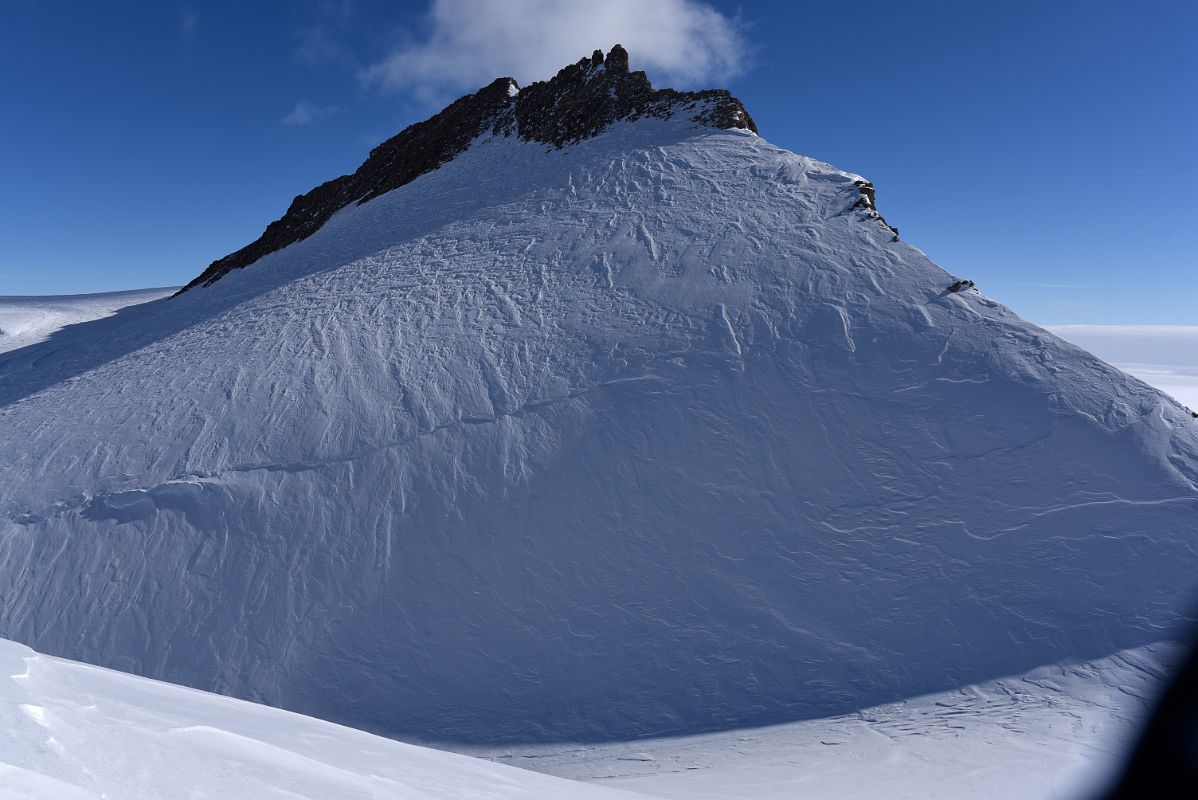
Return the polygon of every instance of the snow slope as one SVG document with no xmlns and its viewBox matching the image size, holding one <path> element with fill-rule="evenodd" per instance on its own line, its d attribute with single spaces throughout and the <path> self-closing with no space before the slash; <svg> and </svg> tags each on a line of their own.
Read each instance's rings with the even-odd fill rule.
<svg viewBox="0 0 1198 800">
<path fill-rule="evenodd" d="M 38 654 L 23 646 L 0 639 L 0 798 L 229 798 L 585 798 L 656 797 L 680 799 L 769 800 L 776 798 L 887 798 L 1024 800 L 1091 797 L 1113 772 L 1175 653 L 1167 646 L 1149 646 L 1091 663 L 1045 667 L 1024 675 L 832 718 L 724 733 L 573 748 L 525 747 L 489 753 L 489 758 L 521 769 L 408 745 L 282 711 Z M 528 772 L 524 769 L 586 781 L 592 786 Z"/>
<path fill-rule="evenodd" d="M 852 800 L 1078 800 L 1100 796 L 1112 783 L 1177 654 L 1175 647 L 1161 644 L 1126 651 L 1098 661 L 1045 666 L 1025 674 L 859 711 L 849 715 L 727 732 L 589 746 L 538 746 L 489 751 L 491 759 L 541 772 L 681 800 L 790 800 L 797 798 Z"/>
<path fill-rule="evenodd" d="M 169 296 L 178 287 L 137 290 L 94 294 L 36 297 L 32 296 L 0 296 L 0 353 L 27 346 L 44 340 L 65 326 L 109 316 L 128 306 L 152 301 Z"/>
<path fill-rule="evenodd" d="M 1198 326 L 1168 325 L 1062 325 L 1048 328 L 1055 334 L 1089 350 L 1115 366 L 1168 394 L 1192 410 L 1198 411 Z"/>
<path fill-rule="evenodd" d="M 643 795 L 581 784 L 466 757 L 407 745 L 287 712 L 42 655 L 23 646 L 0 639 L 0 800 L 44 800 L 206 798 L 224 800 L 311 799 L 448 800 L 558 800 L 565 799 L 632 800 Z"/>
<path fill-rule="evenodd" d="M 759 725 L 832 715 L 1008 675 L 1067 658 L 1094 658 L 1168 637 L 1193 595 L 1198 504 L 1198 426 L 1178 404 L 975 292 L 946 293 L 952 279 L 861 206 L 856 177 L 784 151 L 751 134 L 644 118 L 560 151 L 503 137 L 480 141 L 447 165 L 373 201 L 338 212 L 317 234 L 181 297 L 66 329 L 53 340 L 0 358 L 0 634 L 42 650 L 419 740 L 470 742 L 593 741 Z"/>
</svg>

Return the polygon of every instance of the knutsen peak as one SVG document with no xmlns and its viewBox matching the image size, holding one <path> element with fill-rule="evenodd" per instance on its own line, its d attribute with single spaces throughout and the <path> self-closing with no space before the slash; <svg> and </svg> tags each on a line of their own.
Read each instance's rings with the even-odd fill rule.
<svg viewBox="0 0 1198 800">
<path fill-rule="evenodd" d="M 1164 639 L 1191 615 L 1189 588 L 1198 569 L 1198 425 L 1179 403 L 1026 320 L 896 236 L 875 210 L 873 187 L 862 177 L 770 144 L 729 92 L 655 90 L 618 46 L 522 89 L 504 77 L 377 147 L 360 169 L 304 194 L 252 244 L 212 264 L 184 292 L 73 326 L 0 358 L 0 634 L 37 651 L 239 697 L 414 741 L 462 743 L 589 742 L 740 728 L 843 714 L 1070 660 L 1099 658 Z"/>
</svg>

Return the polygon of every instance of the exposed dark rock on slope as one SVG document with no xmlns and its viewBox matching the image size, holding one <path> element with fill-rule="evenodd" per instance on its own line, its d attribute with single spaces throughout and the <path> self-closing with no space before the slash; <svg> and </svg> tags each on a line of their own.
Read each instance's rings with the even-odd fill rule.
<svg viewBox="0 0 1198 800">
<path fill-rule="evenodd" d="M 897 242 L 899 238 L 899 231 L 897 227 L 888 224 L 878 211 L 876 205 L 876 190 L 872 182 L 861 179 L 854 182 L 861 194 L 853 207 L 863 209 L 893 232 L 893 241 Z"/>
<path fill-rule="evenodd" d="M 179 292 L 201 285 L 209 285 L 234 269 L 245 267 L 268 254 L 312 235 L 336 212 L 352 203 L 362 203 L 406 184 L 452 160 L 483 134 L 513 135 L 559 148 L 598 135 L 615 122 L 650 117 L 664 118 L 687 113 L 696 124 L 723 129 L 736 128 L 757 131 L 755 123 L 739 101 L 724 89 L 684 93 L 671 89 L 654 90 L 644 71 L 630 71 L 627 51 L 617 43 L 605 59 L 601 51 L 561 70 L 554 78 L 519 90 L 514 78 L 501 77 L 476 93 L 461 98 L 428 120 L 414 124 L 374 149 L 357 172 L 331 180 L 294 199 L 285 216 L 270 224 L 259 239 L 212 264 Z"/>
</svg>

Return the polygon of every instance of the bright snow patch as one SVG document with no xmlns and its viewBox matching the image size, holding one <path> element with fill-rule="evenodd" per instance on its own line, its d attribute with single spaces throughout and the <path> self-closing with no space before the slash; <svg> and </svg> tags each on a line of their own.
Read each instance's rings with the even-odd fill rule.
<svg viewBox="0 0 1198 800">
<path fill-rule="evenodd" d="M 92 294 L 53 296 L 0 296 L 0 353 L 6 352 L 40 342 L 66 326 L 106 317 L 125 307 L 148 302 L 168 296 L 176 291 L 175 287 Z"/>
<path fill-rule="evenodd" d="M 566 798 L 614 800 L 639 796 L 614 789 L 582 784 L 468 757 L 400 743 L 280 710 L 39 654 L 23 646 L 0 638 L 0 798 L 30 800 L 207 798 L 232 800 L 376 798 L 380 800 L 562 800 Z"/>
</svg>

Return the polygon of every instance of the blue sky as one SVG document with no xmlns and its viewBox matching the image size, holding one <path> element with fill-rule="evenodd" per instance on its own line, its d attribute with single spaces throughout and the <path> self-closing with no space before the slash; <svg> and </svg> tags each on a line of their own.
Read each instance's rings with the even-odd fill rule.
<svg viewBox="0 0 1198 800">
<path fill-rule="evenodd" d="M 1177 1 L 837 2 L 587 2 L 436 0 L 438 4 L 342 0 L 237 3 L 7 0 L 0 9 L 0 295 L 87 292 L 184 283 L 215 259 L 254 239 L 301 191 L 355 168 L 376 143 L 501 73 L 528 81 L 619 39 L 659 85 L 726 86 L 743 99 L 767 140 L 873 179 L 883 215 L 936 261 L 1037 323 L 1198 323 L 1198 253 L 1189 191 L 1197 182 L 1198 3 Z"/>
</svg>

